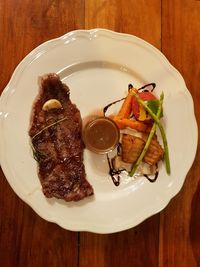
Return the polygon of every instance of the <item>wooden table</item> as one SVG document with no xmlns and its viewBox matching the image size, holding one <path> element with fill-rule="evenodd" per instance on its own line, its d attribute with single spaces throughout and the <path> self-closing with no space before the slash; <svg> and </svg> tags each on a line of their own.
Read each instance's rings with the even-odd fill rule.
<svg viewBox="0 0 200 267">
<path fill-rule="evenodd" d="M 198 150 L 196 158 L 181 191 L 162 212 L 153 216 L 134 228 L 120 233 L 103 235 L 88 233 L 81 233 L 66 231 L 55 224 L 44 221 L 29 207 L 18 198 L 9 185 L 2 172 L 0 172 L 0 266 L 7 267 L 30 267 L 57 266 L 84 267 L 88 266 L 97 267 L 107 266 L 162 267 L 196 267 L 200 265 L 200 155 Z M 200 1 L 196 0 L 106 0 L 33 0 L 0 0 L 0 90 L 2 91 L 8 82 L 14 69 L 24 56 L 41 43 L 75 29 L 88 29 L 100 27 L 135 35 L 151 43 L 163 52 L 169 60 L 181 73 L 184 77 L 188 88 L 193 96 L 197 121 L 200 122 L 200 87 Z"/>
</svg>

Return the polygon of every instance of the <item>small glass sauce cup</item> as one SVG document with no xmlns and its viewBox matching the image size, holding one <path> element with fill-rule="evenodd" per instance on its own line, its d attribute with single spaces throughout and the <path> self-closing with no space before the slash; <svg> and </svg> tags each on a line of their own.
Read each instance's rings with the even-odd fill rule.
<svg viewBox="0 0 200 267">
<path fill-rule="evenodd" d="M 87 123 L 83 131 L 83 138 L 86 148 L 98 154 L 105 154 L 115 149 L 119 141 L 120 135 L 119 129 L 118 128 L 114 121 L 106 117 L 99 117 Z"/>
</svg>

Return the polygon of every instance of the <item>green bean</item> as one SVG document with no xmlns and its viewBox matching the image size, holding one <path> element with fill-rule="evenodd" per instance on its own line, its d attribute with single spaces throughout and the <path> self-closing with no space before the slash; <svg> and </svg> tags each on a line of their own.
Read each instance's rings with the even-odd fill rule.
<svg viewBox="0 0 200 267">
<path fill-rule="evenodd" d="M 131 90 L 131 92 L 136 98 L 139 104 L 141 104 L 149 114 L 157 125 L 160 131 L 163 143 L 164 149 L 164 157 L 165 161 L 166 169 L 167 174 L 170 175 L 171 171 L 170 163 L 169 154 L 168 144 L 165 132 L 163 127 L 160 121 L 160 116 L 157 116 L 157 114 L 154 114 L 152 111 L 145 102 L 146 101 L 143 101 L 135 91 Z M 160 101 L 163 102 L 164 95 L 162 91 L 162 93 L 160 97 Z M 129 174 L 132 174 L 132 170 L 131 173 Z M 162 111 L 162 106 L 161 109 Z"/>
</svg>

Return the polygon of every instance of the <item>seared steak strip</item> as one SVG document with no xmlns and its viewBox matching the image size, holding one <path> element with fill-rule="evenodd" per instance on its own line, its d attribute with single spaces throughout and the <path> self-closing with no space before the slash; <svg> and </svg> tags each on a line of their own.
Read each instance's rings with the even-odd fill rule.
<svg viewBox="0 0 200 267">
<path fill-rule="evenodd" d="M 93 194 L 93 190 L 86 178 L 85 170 L 83 162 L 83 153 L 84 145 L 82 139 L 82 123 L 80 113 L 76 106 L 71 103 L 69 96 L 69 88 L 61 82 L 58 75 L 54 74 L 45 75 L 41 80 L 41 85 L 39 94 L 33 106 L 32 112 L 31 125 L 29 132 L 31 139 L 34 154 L 38 162 L 38 173 L 45 196 L 49 198 L 54 197 L 64 199 L 67 201 L 77 201 Z M 62 106 L 58 108 L 47 109 L 43 110 L 43 106 L 49 99 L 55 99 L 59 101 Z"/>
</svg>

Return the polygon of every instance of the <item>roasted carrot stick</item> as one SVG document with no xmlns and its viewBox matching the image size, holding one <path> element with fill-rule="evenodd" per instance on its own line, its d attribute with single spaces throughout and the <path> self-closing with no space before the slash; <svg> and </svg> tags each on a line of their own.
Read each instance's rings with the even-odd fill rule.
<svg viewBox="0 0 200 267">
<path fill-rule="evenodd" d="M 128 127 L 136 130 L 142 132 L 149 132 L 151 128 L 151 126 L 139 121 L 135 120 L 128 119 L 126 118 L 122 118 L 118 116 L 115 116 L 112 118 L 119 128 L 122 129 Z"/>
<path fill-rule="evenodd" d="M 132 108 L 132 102 L 133 96 L 130 92 L 125 99 L 117 116 L 121 118 L 128 118 L 130 115 Z"/>
</svg>

